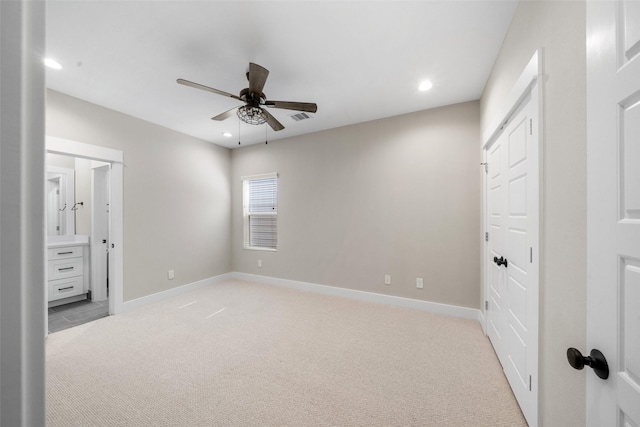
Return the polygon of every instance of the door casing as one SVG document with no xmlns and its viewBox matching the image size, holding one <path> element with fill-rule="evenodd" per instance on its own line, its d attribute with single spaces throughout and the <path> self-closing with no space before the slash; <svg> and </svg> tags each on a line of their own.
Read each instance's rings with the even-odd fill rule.
<svg viewBox="0 0 640 427">
<path fill-rule="evenodd" d="M 93 161 L 91 169 L 92 195 L 91 211 L 92 209 L 91 222 L 91 279 L 92 299 L 97 302 L 108 298 L 107 286 L 108 268 L 107 259 L 107 255 L 109 251 L 109 218 L 108 207 L 110 204 L 109 196 L 110 198 L 109 183 L 111 170 L 111 165 Z"/>
<path fill-rule="evenodd" d="M 123 152 L 118 150 L 50 136 L 46 136 L 46 149 L 48 153 L 66 155 L 109 163 L 111 164 L 110 181 L 110 219 L 109 230 L 110 256 L 109 273 L 110 283 L 109 314 L 120 314 L 123 310 L 123 290 L 124 286 L 123 263 L 123 179 L 124 167 Z"/>
</svg>

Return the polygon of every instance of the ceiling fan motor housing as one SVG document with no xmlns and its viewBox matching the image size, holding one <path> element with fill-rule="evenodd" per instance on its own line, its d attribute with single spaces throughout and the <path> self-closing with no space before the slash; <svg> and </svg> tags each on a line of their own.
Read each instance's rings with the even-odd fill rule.
<svg viewBox="0 0 640 427">
<path fill-rule="evenodd" d="M 239 97 L 246 102 L 249 106 L 257 107 L 265 104 L 266 100 L 266 96 L 263 92 L 259 96 L 255 96 L 258 95 L 249 91 L 249 88 L 245 88 L 240 92 Z"/>
</svg>

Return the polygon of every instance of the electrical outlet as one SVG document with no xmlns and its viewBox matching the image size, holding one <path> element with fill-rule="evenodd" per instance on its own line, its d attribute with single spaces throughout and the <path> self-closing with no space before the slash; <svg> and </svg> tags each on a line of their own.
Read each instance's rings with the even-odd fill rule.
<svg viewBox="0 0 640 427">
<path fill-rule="evenodd" d="M 418 289 L 422 289 L 424 287 L 423 278 L 417 278 L 416 281 L 416 286 Z"/>
<path fill-rule="evenodd" d="M 262 266 L 262 260 L 258 260 L 258 267 L 261 268 Z"/>
<path fill-rule="evenodd" d="M 174 270 L 168 270 L 167 275 L 168 280 L 174 279 L 175 275 Z"/>
<path fill-rule="evenodd" d="M 391 285 L 391 275 L 385 275 L 384 281 L 385 285 Z"/>
</svg>

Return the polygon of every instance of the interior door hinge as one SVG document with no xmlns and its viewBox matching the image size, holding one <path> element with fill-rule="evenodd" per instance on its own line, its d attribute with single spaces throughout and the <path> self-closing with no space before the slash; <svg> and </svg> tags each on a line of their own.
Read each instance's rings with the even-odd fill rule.
<svg viewBox="0 0 640 427">
<path fill-rule="evenodd" d="M 530 135 L 532 135 L 532 119 L 530 119 Z"/>
<path fill-rule="evenodd" d="M 529 379 L 529 391 L 532 391 L 532 377 L 530 374 Z"/>
<path fill-rule="evenodd" d="M 489 309 L 489 301 L 485 301 L 485 311 L 488 311 Z"/>
<path fill-rule="evenodd" d="M 489 240 L 489 233 L 487 232 L 485 232 L 485 242 L 488 242 Z"/>
<path fill-rule="evenodd" d="M 530 247 L 530 263 L 533 263 L 533 258 L 532 247 Z"/>
</svg>

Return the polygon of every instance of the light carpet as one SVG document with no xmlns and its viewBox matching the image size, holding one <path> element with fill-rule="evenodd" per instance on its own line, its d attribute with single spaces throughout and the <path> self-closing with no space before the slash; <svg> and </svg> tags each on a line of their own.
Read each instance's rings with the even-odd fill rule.
<svg viewBox="0 0 640 427">
<path fill-rule="evenodd" d="M 50 335 L 46 342 L 48 426 L 53 427 L 132 426 L 468 426 L 514 427 L 527 426 L 490 344 L 476 321 L 441 316 L 415 310 L 351 300 L 254 283 L 231 280 L 118 315 L 106 318 Z"/>
</svg>

